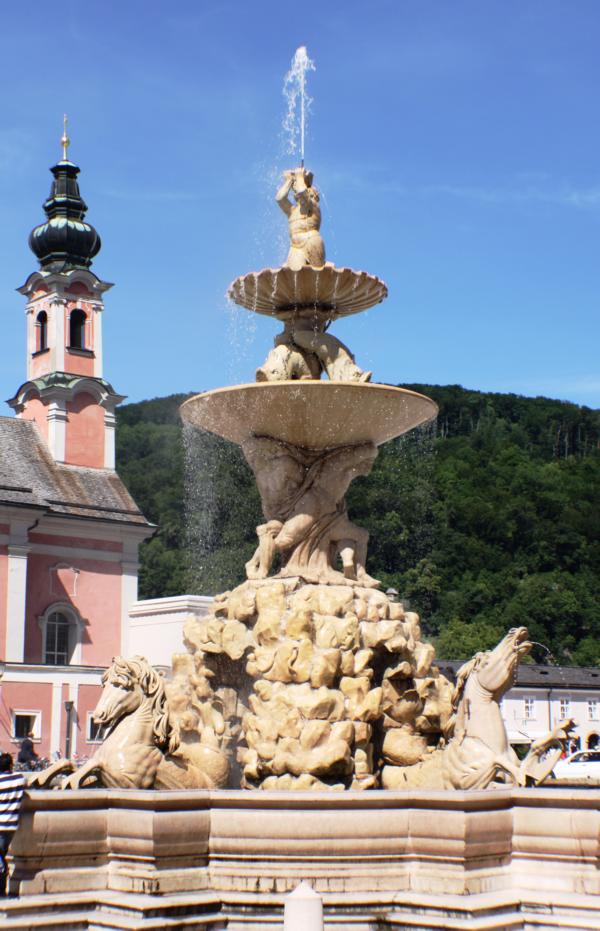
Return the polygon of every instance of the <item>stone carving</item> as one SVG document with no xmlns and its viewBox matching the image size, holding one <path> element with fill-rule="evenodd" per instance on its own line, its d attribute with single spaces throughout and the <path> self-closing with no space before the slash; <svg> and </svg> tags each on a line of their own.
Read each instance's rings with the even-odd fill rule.
<svg viewBox="0 0 600 931">
<path fill-rule="evenodd" d="M 266 361 L 256 372 L 256 381 L 303 380 L 320 378 L 322 371 L 326 372 L 329 379 L 333 381 L 368 382 L 373 374 L 362 370 L 356 365 L 353 354 L 341 341 L 324 330 L 325 324 L 314 320 L 314 316 L 299 313 L 294 319 L 286 322 L 284 331 L 275 338 L 275 347 L 269 354 Z"/>
<path fill-rule="evenodd" d="M 186 684 L 182 692 L 187 701 L 174 701 L 170 708 L 165 680 L 141 657 L 137 656 L 129 660 L 117 657 L 103 675 L 103 692 L 94 713 L 94 722 L 110 729 L 108 735 L 90 760 L 77 769 L 71 760 L 60 760 L 37 776 L 32 784 L 38 787 L 49 786 L 56 777 L 68 775 L 62 787 L 75 789 L 92 785 L 101 785 L 111 788 L 214 788 L 226 784 L 229 769 L 227 759 L 219 739 L 225 732 L 225 723 L 217 707 L 211 705 L 212 692 L 200 662 L 196 663 L 195 679 L 206 702 L 190 701 L 192 657 L 184 658 Z M 172 688 L 174 696 L 181 695 L 180 683 L 175 682 Z M 175 657 L 174 670 L 176 675 L 182 672 Z"/>
<path fill-rule="evenodd" d="M 262 579 L 268 576 L 277 555 L 282 563 L 278 576 L 298 576 L 307 581 L 337 584 L 354 581 L 366 586 L 378 586 L 378 582 L 368 575 L 365 568 L 369 532 L 351 523 L 348 517 L 344 497 L 352 480 L 358 475 L 368 475 L 378 452 L 376 446 L 370 443 L 322 451 L 307 450 L 267 437 L 252 437 L 242 444 L 243 452 L 255 475 L 260 494 L 266 523 L 257 527 L 258 548 L 246 567 L 248 579 Z M 334 568 L 339 556 L 343 571 Z"/>
<path fill-rule="evenodd" d="M 234 281 L 228 291 L 233 300 L 253 312 L 274 316 L 285 325 L 267 359 L 256 372 L 257 384 L 217 390 L 189 399 L 181 409 L 185 420 L 240 444 L 257 480 L 265 521 L 257 527 L 258 547 L 246 566 L 247 582 L 216 598 L 212 612 L 202 620 L 190 620 L 184 634 L 194 659 L 227 689 L 237 686 L 236 699 L 224 703 L 223 734 L 236 735 L 242 786 L 285 789 L 327 788 L 472 788 L 543 781 L 550 771 L 571 724 L 567 720 L 534 746 L 521 764 L 509 746 L 497 701 L 511 684 L 516 662 L 530 648 L 525 627 L 511 632 L 492 652 L 479 654 L 461 669 L 455 690 L 434 665 L 434 647 L 423 640 L 418 616 L 377 591 L 379 583 L 366 573 L 368 532 L 349 521 L 344 497 L 354 476 L 370 474 L 380 443 L 401 435 L 434 415 L 430 400 L 405 390 L 400 407 L 390 396 L 390 407 L 384 412 L 384 394 L 393 390 L 368 383 L 372 373 L 361 371 L 349 349 L 326 330 L 337 317 L 358 312 L 383 300 L 388 290 L 380 279 L 325 263 L 319 199 L 311 173 L 302 168 L 286 172 L 275 199 L 288 218 L 291 245 L 284 268 L 249 273 Z"/>
<path fill-rule="evenodd" d="M 321 269 L 307 265 L 297 271 L 285 266 L 278 268 L 266 268 L 256 272 L 249 272 L 235 279 L 228 288 L 228 296 L 236 303 L 253 312 L 285 320 L 302 309 L 310 309 L 312 316 L 325 322 L 359 312 L 382 302 L 388 293 L 386 284 L 378 278 L 365 272 L 326 263 Z"/>
<path fill-rule="evenodd" d="M 433 664 L 434 649 L 422 642 L 418 616 L 372 588 L 357 585 L 307 584 L 296 578 L 249 581 L 215 599 L 211 613 L 204 619 L 191 618 L 185 626 L 184 639 L 193 656 L 214 673 L 214 682 L 224 675 L 236 683 L 240 705 L 235 713 L 240 721 L 239 759 L 243 786 L 284 789 L 336 788 L 369 788 L 378 786 L 379 762 L 376 749 L 393 729 L 410 744 L 411 760 L 422 759 L 437 742 L 451 714 L 452 687 Z M 227 664 L 234 665 L 238 672 L 227 672 Z"/>
<path fill-rule="evenodd" d="M 288 218 L 290 241 L 290 249 L 284 265 L 293 270 L 299 270 L 304 266 L 321 267 L 325 265 L 325 247 L 320 234 L 321 216 L 318 191 L 313 185 L 313 174 L 302 167 L 284 172 L 284 181 L 276 194 L 276 201 Z M 288 199 L 290 191 L 294 197 L 294 203 Z"/>
<path fill-rule="evenodd" d="M 385 788 L 430 788 L 483 789 L 491 786 L 539 784 L 550 774 L 560 755 L 573 724 L 572 719 L 565 720 L 545 736 L 534 743 L 524 760 L 520 761 L 509 744 L 499 705 L 501 698 L 513 683 L 516 664 L 531 648 L 526 627 L 520 627 L 510 631 L 494 650 L 478 654 L 459 670 L 452 700 L 453 715 L 443 728 L 449 743 L 413 765 L 407 755 L 394 759 L 395 744 L 387 747 L 384 740 L 383 752 L 389 762 L 402 764 L 383 766 L 382 783 Z M 409 720 L 416 710 L 406 709 Z"/>
</svg>

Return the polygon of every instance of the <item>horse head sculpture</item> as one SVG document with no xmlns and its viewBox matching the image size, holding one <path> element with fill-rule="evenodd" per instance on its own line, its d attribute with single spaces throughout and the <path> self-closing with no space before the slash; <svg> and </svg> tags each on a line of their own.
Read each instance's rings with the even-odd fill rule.
<svg viewBox="0 0 600 931">
<path fill-rule="evenodd" d="M 477 725 L 478 719 L 484 729 L 492 725 L 492 735 L 484 734 L 485 740 L 489 736 L 500 746 L 508 746 L 505 729 L 500 713 L 499 704 L 506 691 L 514 684 L 517 665 L 521 658 L 531 650 L 532 645 L 528 638 L 527 627 L 512 628 L 493 650 L 478 653 L 458 670 L 455 687 L 452 698 L 453 715 L 449 720 L 445 733 L 446 738 L 452 736 L 461 739 L 468 729 L 470 734 L 479 729 Z M 493 703 L 493 710 L 483 718 L 473 714 L 473 710 Z"/>
<path fill-rule="evenodd" d="M 149 712 L 152 718 L 152 730 L 155 745 L 166 752 L 173 753 L 177 749 L 178 743 L 177 733 L 170 725 L 166 692 L 163 678 L 148 662 L 144 657 L 136 656 L 128 660 L 121 657 L 114 658 L 111 665 L 102 676 L 103 692 L 93 714 L 93 720 L 105 730 L 107 738 L 123 718 L 136 712 L 144 702 L 149 702 Z"/>
<path fill-rule="evenodd" d="M 493 650 L 478 654 L 458 670 L 453 699 L 454 714 L 450 721 L 447 736 L 453 735 L 443 755 L 444 782 L 446 786 L 463 789 L 480 788 L 498 784 L 519 786 L 541 783 L 551 772 L 573 725 L 571 718 L 562 722 L 546 735 L 533 743 L 525 759 L 520 761 L 510 745 L 500 710 L 500 702 L 504 694 L 515 682 L 517 665 L 521 657 L 531 650 L 527 627 L 512 628 Z"/>
<path fill-rule="evenodd" d="M 210 729 L 197 733 L 195 742 L 188 739 L 185 747 L 180 742 L 181 728 L 173 726 L 164 679 L 142 656 L 136 656 L 131 659 L 116 657 L 102 677 L 103 692 L 93 713 L 93 720 L 106 730 L 106 736 L 92 758 L 76 770 L 71 760 L 60 760 L 36 777 L 33 784 L 40 788 L 49 786 L 56 777 L 68 775 L 62 788 L 77 788 L 99 785 L 115 788 L 213 788 L 224 784 L 228 775 L 228 761 Z M 201 721 L 197 714 L 193 720 Z"/>
<path fill-rule="evenodd" d="M 532 648 L 526 627 L 511 629 L 493 650 L 478 653 L 459 669 L 452 698 L 453 713 L 444 731 L 445 745 L 439 747 L 427 757 L 412 766 L 383 768 L 382 783 L 387 788 L 409 788 L 482 789 L 492 786 L 540 784 L 550 774 L 573 726 L 572 719 L 561 722 L 550 732 L 534 742 L 524 760 L 520 761 L 509 743 L 500 708 L 500 701 L 507 690 L 514 684 L 518 661 Z"/>
</svg>

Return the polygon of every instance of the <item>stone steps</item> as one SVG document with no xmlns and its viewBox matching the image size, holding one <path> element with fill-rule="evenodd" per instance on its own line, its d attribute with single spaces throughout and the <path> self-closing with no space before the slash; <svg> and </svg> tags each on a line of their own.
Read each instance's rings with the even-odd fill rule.
<svg viewBox="0 0 600 931">
<path fill-rule="evenodd" d="M 147 931 L 163 929 L 194 931 L 263 931 L 268 928 L 281 930 L 283 897 L 267 895 L 251 909 L 242 901 L 232 896 L 221 906 L 214 896 L 207 894 L 159 896 L 99 892 L 37 896 L 5 900 L 0 906 L 0 927 L 5 931 L 58 931 Z M 551 904 L 543 894 L 536 902 L 515 902 L 511 895 L 494 893 L 464 897 L 399 895 L 394 903 L 374 903 L 371 896 L 359 896 L 351 903 L 338 896 L 325 896 L 325 931 L 598 931 L 597 903 L 592 896 L 559 896 Z"/>
<path fill-rule="evenodd" d="M 124 894 L 103 891 L 95 893 L 67 893 L 0 900 L 0 927 L 5 931 L 14 931 L 31 928 L 40 931 L 63 929 L 71 931 L 143 931 L 154 929 L 188 929 L 192 931 L 223 931 L 227 926 L 227 920 L 220 912 L 220 903 L 211 895 L 156 896 Z"/>
</svg>

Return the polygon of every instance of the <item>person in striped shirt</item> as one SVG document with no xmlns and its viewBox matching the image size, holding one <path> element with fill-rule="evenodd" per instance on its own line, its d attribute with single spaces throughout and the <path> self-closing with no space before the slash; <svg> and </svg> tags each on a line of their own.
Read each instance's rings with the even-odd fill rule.
<svg viewBox="0 0 600 931">
<path fill-rule="evenodd" d="M 6 857 L 10 843 L 18 827 L 20 812 L 25 786 L 25 777 L 20 773 L 13 773 L 13 759 L 10 753 L 0 753 L 0 896 L 5 896 L 8 872 Z"/>
</svg>

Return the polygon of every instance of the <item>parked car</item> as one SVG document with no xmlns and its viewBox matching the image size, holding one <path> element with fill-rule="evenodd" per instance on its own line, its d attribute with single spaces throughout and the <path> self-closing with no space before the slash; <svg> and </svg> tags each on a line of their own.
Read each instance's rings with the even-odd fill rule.
<svg viewBox="0 0 600 931">
<path fill-rule="evenodd" d="M 600 750 L 580 750 L 563 759 L 559 760 L 553 771 L 556 778 L 561 779 L 590 779 L 597 780 L 600 784 Z"/>
</svg>

